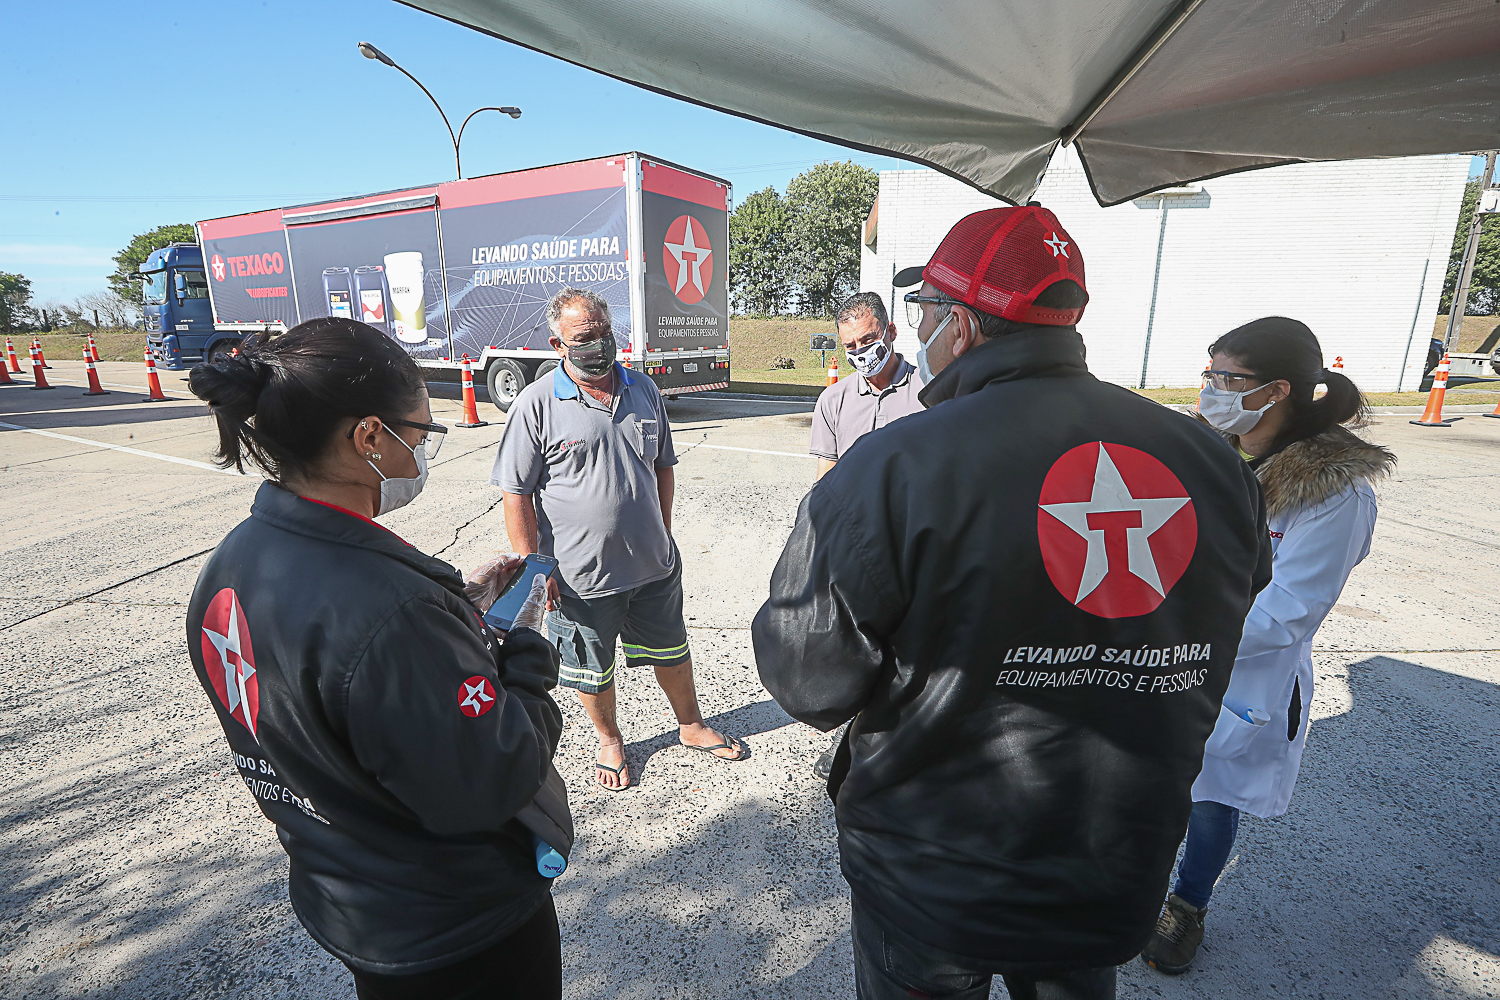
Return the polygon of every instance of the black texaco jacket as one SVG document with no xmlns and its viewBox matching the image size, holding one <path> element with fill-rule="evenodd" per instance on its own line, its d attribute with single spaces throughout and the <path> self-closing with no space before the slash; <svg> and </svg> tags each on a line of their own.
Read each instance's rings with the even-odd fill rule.
<svg viewBox="0 0 1500 1000">
<path fill-rule="evenodd" d="M 226 734 L 239 775 L 276 831 L 290 859 L 289 894 L 299 919 L 322 947 L 364 972 L 415 973 L 445 966 L 484 949 L 515 930 L 543 903 L 551 884 L 537 872 L 531 835 L 514 819 L 547 778 L 561 729 L 560 712 L 548 693 L 557 681 L 556 653 L 535 631 L 514 630 L 502 644 L 463 595 L 462 579 L 451 565 L 421 553 L 373 521 L 307 500 L 266 482 L 257 494 L 250 516 L 227 535 L 199 575 L 187 617 L 188 648 L 193 665 Z"/>
<path fill-rule="evenodd" d="M 1141 949 L 1153 927 L 1190 810 L 1190 791 L 1227 685 L 1246 613 L 1270 575 L 1270 549 L 1260 488 L 1250 470 L 1219 435 L 1186 416 L 1089 375 L 1080 336 L 1073 329 L 1035 328 L 983 343 L 943 372 L 922 393 L 928 409 L 862 438 L 805 499 L 754 626 L 755 651 L 763 684 L 793 717 L 825 729 L 855 718 L 832 779 L 843 871 L 858 903 L 909 944 L 947 953 L 973 970 L 999 971 L 1051 963 L 1101 967 L 1126 962 Z"/>
</svg>

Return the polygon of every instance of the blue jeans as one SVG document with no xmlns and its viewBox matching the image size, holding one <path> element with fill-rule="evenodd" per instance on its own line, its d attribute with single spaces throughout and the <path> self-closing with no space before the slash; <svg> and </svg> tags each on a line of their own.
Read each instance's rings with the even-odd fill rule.
<svg viewBox="0 0 1500 1000">
<path fill-rule="evenodd" d="M 1173 892 L 1192 906 L 1202 908 L 1207 906 L 1217 879 L 1224 869 L 1235 842 L 1241 810 L 1217 802 L 1200 801 L 1193 803 L 1183 856 L 1179 864 L 1177 881 Z"/>
<path fill-rule="evenodd" d="M 962 961 L 933 949 L 917 952 L 885 931 L 879 921 L 856 898 L 852 902 L 851 929 L 858 1000 L 988 1000 L 994 973 L 969 970 Z M 1075 969 L 1054 969 L 1038 968 L 1001 973 L 1011 1000 L 1116 1000 L 1116 971 L 1115 967 Z"/>
</svg>

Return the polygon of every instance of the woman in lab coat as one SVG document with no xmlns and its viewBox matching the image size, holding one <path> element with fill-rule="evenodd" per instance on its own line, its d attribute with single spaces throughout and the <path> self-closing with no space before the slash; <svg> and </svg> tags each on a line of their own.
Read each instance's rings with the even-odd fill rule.
<svg viewBox="0 0 1500 1000">
<path fill-rule="evenodd" d="M 1203 769 L 1193 788 L 1194 804 L 1176 884 L 1142 958 L 1155 969 L 1173 975 L 1187 970 L 1202 940 L 1208 898 L 1231 853 L 1241 811 L 1263 818 L 1284 814 L 1292 796 L 1307 736 L 1313 685 L 1311 650 L 1316 631 L 1337 600 L 1353 568 L 1368 554 L 1377 511 L 1372 484 L 1392 470 L 1394 455 L 1345 429 L 1367 414 L 1361 391 L 1345 376 L 1325 369 L 1318 340 L 1302 322 L 1271 316 L 1239 327 L 1212 344 L 1198 415 L 1225 435 L 1254 469 L 1264 490 L 1273 552 L 1273 577 L 1250 611 L 1216 727 L 1208 740 Z M 1315 399 L 1316 385 L 1326 386 L 1326 394 Z"/>
</svg>

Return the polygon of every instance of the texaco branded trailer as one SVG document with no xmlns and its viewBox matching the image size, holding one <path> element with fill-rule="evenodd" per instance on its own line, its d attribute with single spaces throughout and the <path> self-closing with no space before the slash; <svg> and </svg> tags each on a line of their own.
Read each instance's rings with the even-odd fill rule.
<svg viewBox="0 0 1500 1000">
<path fill-rule="evenodd" d="M 632 151 L 620 155 L 210 220 L 197 223 L 216 333 L 281 332 L 304 320 L 334 315 L 358 319 L 386 332 L 438 379 L 458 369 L 465 354 L 485 373 L 492 401 L 504 411 L 526 384 L 556 367 L 544 313 L 548 297 L 567 285 L 592 290 L 609 302 L 622 363 L 645 373 L 668 395 L 726 388 L 730 377 L 728 327 L 728 182 Z"/>
</svg>

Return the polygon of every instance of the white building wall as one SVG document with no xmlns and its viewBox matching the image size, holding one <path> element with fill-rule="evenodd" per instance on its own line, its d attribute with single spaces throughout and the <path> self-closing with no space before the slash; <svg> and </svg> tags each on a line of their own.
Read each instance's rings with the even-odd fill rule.
<svg viewBox="0 0 1500 1000">
<path fill-rule="evenodd" d="M 1152 328 L 1145 386 L 1194 386 L 1206 361 L 1206 347 L 1220 334 L 1263 315 L 1285 315 L 1304 321 L 1318 336 L 1330 367 L 1342 355 L 1346 374 L 1368 392 L 1415 388 L 1421 376 L 1470 160 L 1462 155 L 1298 164 L 1202 181 L 1200 194 L 1143 199 L 1104 210 L 1095 202 L 1077 157 L 1070 148 L 1056 156 L 1036 198 L 1055 212 L 1083 251 L 1091 300 L 1079 329 L 1088 345 L 1090 369 L 1101 378 L 1132 387 L 1141 383 L 1148 319 Z M 1004 204 L 933 170 L 882 171 L 876 251 L 862 250 L 861 287 L 887 296 L 898 328 L 898 348 L 910 358 L 918 346 L 899 296 L 890 284 L 894 270 L 927 262 L 943 235 L 960 217 Z M 1166 220 L 1154 319 L 1150 307 L 1164 200 Z"/>
</svg>

